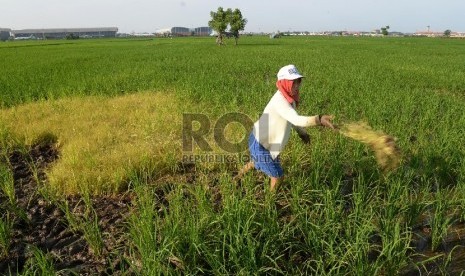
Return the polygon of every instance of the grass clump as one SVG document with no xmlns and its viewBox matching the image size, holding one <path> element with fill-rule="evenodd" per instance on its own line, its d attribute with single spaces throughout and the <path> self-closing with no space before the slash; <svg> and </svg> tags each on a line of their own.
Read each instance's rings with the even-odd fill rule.
<svg viewBox="0 0 465 276">
<path fill-rule="evenodd" d="M 170 156 L 177 153 L 181 128 L 176 128 L 180 125 L 181 113 L 172 111 L 178 108 L 175 100 L 169 95 L 153 92 L 145 92 L 113 98 L 107 98 L 99 96 L 70 98 L 53 101 L 42 101 L 28 104 L 0 111 L 0 119 L 8 130 L 21 141 L 25 144 L 47 143 L 54 142 L 59 149 L 60 156 L 54 165 L 50 167 L 47 173 L 51 188 L 58 193 L 69 194 L 84 192 L 93 194 L 110 193 L 117 192 L 124 189 L 128 171 L 148 165 L 147 163 L 154 163 L 155 174 L 161 173 L 171 160 Z"/>
<path fill-rule="evenodd" d="M 13 229 L 13 222 L 11 218 L 9 213 L 6 213 L 4 216 L 0 217 L 0 258 L 7 256 L 9 251 Z"/>
</svg>

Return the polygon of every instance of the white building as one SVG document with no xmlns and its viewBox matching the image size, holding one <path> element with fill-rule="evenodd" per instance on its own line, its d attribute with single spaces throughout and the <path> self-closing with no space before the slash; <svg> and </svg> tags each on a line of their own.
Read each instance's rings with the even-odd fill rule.
<svg viewBox="0 0 465 276">
<path fill-rule="evenodd" d="M 172 27 L 170 28 L 165 28 L 156 30 L 154 33 L 159 36 L 207 36 L 211 34 L 213 30 L 209 27 L 198 27 L 194 28 L 180 27 Z"/>
<path fill-rule="evenodd" d="M 118 30 L 118 27 L 99 27 L 97 28 L 71 28 L 49 29 L 30 29 L 16 30 L 12 30 L 13 35 L 17 38 L 26 37 L 34 37 L 38 39 L 60 39 L 64 38 L 68 35 L 72 34 L 78 37 L 115 37 Z"/>
</svg>

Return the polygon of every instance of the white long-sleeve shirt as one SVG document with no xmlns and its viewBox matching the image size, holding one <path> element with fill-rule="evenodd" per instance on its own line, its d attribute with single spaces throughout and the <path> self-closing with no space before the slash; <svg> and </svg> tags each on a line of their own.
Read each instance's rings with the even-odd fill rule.
<svg viewBox="0 0 465 276">
<path fill-rule="evenodd" d="M 302 116 L 298 115 L 295 109 L 295 102 L 291 105 L 282 94 L 279 89 L 270 100 L 258 121 L 254 122 L 253 133 L 255 137 L 261 145 L 270 151 L 271 156 L 275 159 L 280 153 L 283 150 L 289 139 L 292 125 L 302 127 L 314 126 L 319 124 L 318 115 L 314 116 Z"/>
</svg>

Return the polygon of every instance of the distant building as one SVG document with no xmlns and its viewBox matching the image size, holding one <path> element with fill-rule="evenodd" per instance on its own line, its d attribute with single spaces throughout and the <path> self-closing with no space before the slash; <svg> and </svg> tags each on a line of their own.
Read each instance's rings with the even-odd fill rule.
<svg viewBox="0 0 465 276">
<path fill-rule="evenodd" d="M 155 31 L 155 34 L 159 36 L 208 36 L 212 33 L 212 29 L 209 27 L 199 27 L 195 28 L 179 27 L 173 27 L 169 28 L 159 29 Z"/>
<path fill-rule="evenodd" d="M 450 37 L 463 38 L 465 38 L 465 32 L 451 32 Z"/>
<path fill-rule="evenodd" d="M 0 28 L 0 41 L 5 41 L 9 39 L 11 35 L 11 29 L 5 28 Z"/>
<path fill-rule="evenodd" d="M 194 29 L 194 34 L 197 36 L 208 36 L 212 33 L 212 29 L 209 27 L 198 27 Z"/>
<path fill-rule="evenodd" d="M 192 35 L 192 33 L 191 29 L 184 27 L 172 27 L 171 30 L 171 34 L 175 36 L 188 36 Z"/>
<path fill-rule="evenodd" d="M 442 32 L 423 31 L 418 31 L 413 34 L 414 36 L 427 37 L 440 37 L 444 36 L 444 33 Z"/>
<path fill-rule="evenodd" d="M 154 32 L 155 35 L 160 36 L 170 36 L 171 34 L 171 28 L 166 28 L 162 29 L 159 29 Z"/>
<path fill-rule="evenodd" d="M 60 39 L 65 38 L 69 35 L 73 35 L 78 37 L 89 38 L 115 37 L 118 31 L 118 27 L 101 27 L 97 28 L 72 28 L 50 29 L 31 29 L 15 30 L 11 30 L 16 39 L 19 38 L 30 38 L 32 37 L 38 39 Z"/>
<path fill-rule="evenodd" d="M 136 37 L 152 37 L 156 36 L 152 33 L 149 33 L 146 32 L 142 33 L 132 33 L 127 36 Z"/>
</svg>

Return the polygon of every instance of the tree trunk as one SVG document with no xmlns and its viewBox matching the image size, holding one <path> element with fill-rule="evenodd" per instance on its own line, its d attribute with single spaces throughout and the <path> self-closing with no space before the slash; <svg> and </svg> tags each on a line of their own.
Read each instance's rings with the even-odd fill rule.
<svg viewBox="0 0 465 276">
<path fill-rule="evenodd" d="M 217 45 L 222 46 L 220 45 L 224 45 L 223 41 L 223 37 L 220 33 L 220 35 L 218 35 L 216 41 Z"/>
</svg>

